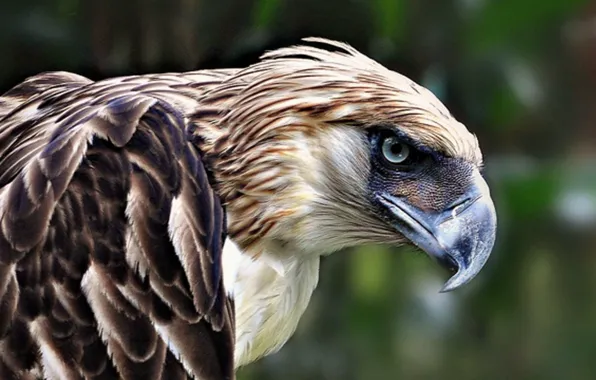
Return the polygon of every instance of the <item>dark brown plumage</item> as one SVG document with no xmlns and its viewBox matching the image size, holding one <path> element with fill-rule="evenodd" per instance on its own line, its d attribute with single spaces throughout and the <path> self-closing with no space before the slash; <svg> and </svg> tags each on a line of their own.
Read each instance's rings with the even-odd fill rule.
<svg viewBox="0 0 596 380">
<path fill-rule="evenodd" d="M 48 73 L 28 80 L 3 95 L 0 105 L 0 200 L 2 207 L 0 238 L 0 285 L 1 379 L 16 379 L 42 375 L 63 379 L 93 378 L 154 379 L 188 378 L 184 368 L 206 380 L 232 379 L 233 315 L 221 284 L 222 269 L 218 263 L 225 234 L 223 208 L 210 186 L 199 149 L 187 139 L 185 114 L 181 106 L 168 98 L 168 90 L 191 108 L 202 91 L 226 77 L 226 71 L 201 74 L 206 84 L 175 75 L 124 78 L 96 83 L 68 73 Z M 155 325 L 168 332 L 169 339 L 179 340 L 180 362 L 158 335 Z M 50 373 L 57 362 L 60 373 Z"/>
</svg>

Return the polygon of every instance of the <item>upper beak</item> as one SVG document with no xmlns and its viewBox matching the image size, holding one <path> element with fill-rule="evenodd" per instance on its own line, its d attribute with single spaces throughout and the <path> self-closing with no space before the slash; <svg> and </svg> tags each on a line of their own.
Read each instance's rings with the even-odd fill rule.
<svg viewBox="0 0 596 380">
<path fill-rule="evenodd" d="M 444 210 L 436 212 L 423 211 L 407 202 L 404 198 L 396 197 L 385 194 L 380 196 L 379 200 L 394 216 L 395 228 L 414 244 L 426 252 L 455 273 L 442 288 L 441 292 L 451 291 L 465 284 L 474 278 L 484 266 L 492 250 L 495 241 L 496 231 L 496 212 L 486 184 L 480 173 L 476 172 L 474 181 L 464 195 Z"/>
</svg>

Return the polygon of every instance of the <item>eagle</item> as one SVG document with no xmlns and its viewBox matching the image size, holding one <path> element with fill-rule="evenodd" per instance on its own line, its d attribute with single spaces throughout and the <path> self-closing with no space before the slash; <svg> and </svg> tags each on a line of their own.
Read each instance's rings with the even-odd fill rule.
<svg viewBox="0 0 596 380">
<path fill-rule="evenodd" d="M 428 90 L 404 76 L 390 70 L 344 43 L 311 37 L 301 45 L 272 50 L 246 68 L 128 76 L 95 81 L 69 72 L 48 72 L 28 78 L 0 97 L 0 379 L 89 379 L 214 380 L 235 379 L 235 369 L 279 350 L 291 337 L 318 283 L 320 258 L 343 248 L 372 244 L 417 246 L 452 273 L 442 291 L 454 290 L 478 275 L 492 251 L 496 233 L 496 213 L 489 189 L 481 173 L 483 161 L 477 138 Z"/>
</svg>

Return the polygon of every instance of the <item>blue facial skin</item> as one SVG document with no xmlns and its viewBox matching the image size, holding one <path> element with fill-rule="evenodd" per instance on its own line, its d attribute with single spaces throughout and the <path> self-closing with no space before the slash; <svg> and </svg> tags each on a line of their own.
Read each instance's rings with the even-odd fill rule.
<svg viewBox="0 0 596 380">
<path fill-rule="evenodd" d="M 372 131 L 369 138 L 371 146 L 371 174 L 369 180 L 370 201 L 389 224 L 413 244 L 423 250 L 453 274 L 442 290 L 444 292 L 453 290 L 465 284 L 474 278 L 485 264 L 492 250 L 496 234 L 496 213 L 485 182 L 474 165 L 462 159 L 452 158 L 418 145 L 406 136 L 386 128 Z M 381 148 L 384 139 L 390 136 L 396 136 L 401 143 L 409 145 L 409 154 L 406 160 L 397 164 L 391 163 L 384 157 Z"/>
</svg>

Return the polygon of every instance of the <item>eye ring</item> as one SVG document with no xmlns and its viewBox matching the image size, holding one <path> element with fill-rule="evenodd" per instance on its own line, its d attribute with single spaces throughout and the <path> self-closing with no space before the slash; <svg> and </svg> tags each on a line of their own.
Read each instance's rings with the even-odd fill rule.
<svg viewBox="0 0 596 380">
<path fill-rule="evenodd" d="M 410 147 L 406 144 L 401 142 L 397 137 L 393 136 L 388 136 L 383 139 L 381 145 L 381 151 L 383 156 L 386 161 L 392 164 L 402 164 L 407 160 L 410 155 Z"/>
</svg>

